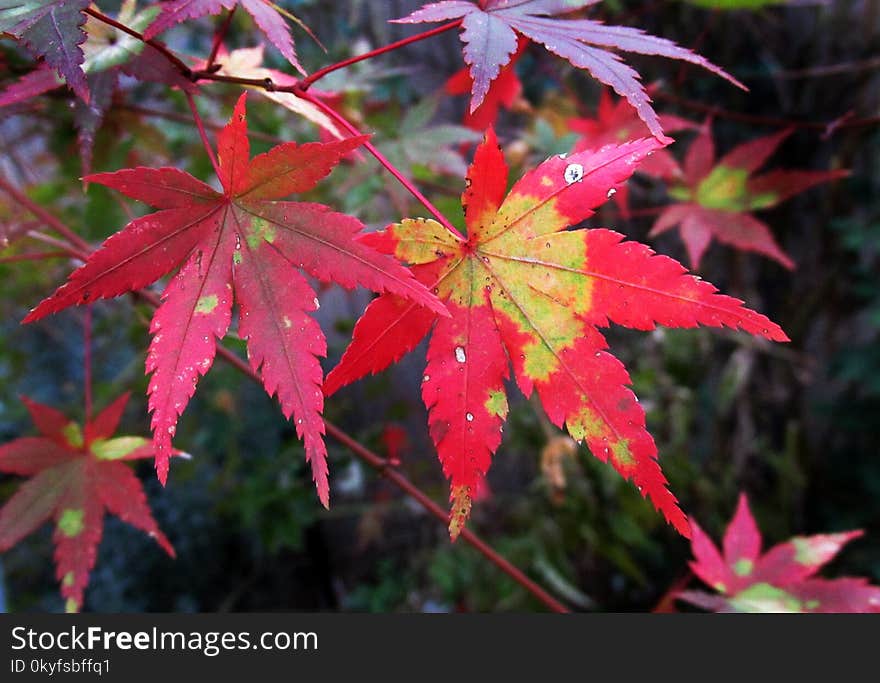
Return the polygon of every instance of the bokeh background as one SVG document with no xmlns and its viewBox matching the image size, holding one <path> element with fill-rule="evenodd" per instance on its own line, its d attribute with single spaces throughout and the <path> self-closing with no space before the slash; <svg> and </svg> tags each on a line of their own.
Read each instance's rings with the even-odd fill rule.
<svg viewBox="0 0 880 683">
<path fill-rule="evenodd" d="M 851 545 L 825 575 L 859 574 L 880 582 L 880 127 L 880 2 L 851 0 L 743 11 L 715 11 L 683 2 L 603 2 L 592 15 L 633 25 L 697 50 L 750 86 L 747 94 L 702 71 L 660 58 L 631 57 L 647 82 L 659 82 L 656 109 L 700 121 L 712 112 L 718 150 L 793 124 L 796 128 L 767 168 L 851 168 L 852 177 L 807 192 L 762 215 L 798 266 L 792 273 L 760 256 L 713 244 L 700 267 L 700 275 L 781 323 L 793 342 L 775 346 L 719 330 L 636 332 L 610 329 L 611 350 L 627 364 L 661 454 L 661 463 L 684 509 L 717 539 L 732 514 L 739 491 L 746 491 L 768 543 L 799 534 L 864 527 L 867 536 Z M 537 602 L 463 542 L 450 544 L 445 527 L 330 439 L 332 508 L 325 512 L 316 499 L 293 428 L 258 387 L 219 360 L 200 386 L 178 429 L 175 444 L 193 457 L 176 463 L 163 491 L 146 463 L 139 467 L 156 517 L 178 551 L 172 562 L 146 536 L 109 518 L 84 607 L 96 611 L 252 611 L 259 610 L 466 611 L 541 610 Z M 511 387 L 511 417 L 470 526 L 573 610 L 649 611 L 687 568 L 690 547 L 615 473 L 548 425 L 539 407 Z M 374 142 L 409 174 L 450 218 L 460 223 L 459 193 L 476 134 L 460 126 L 466 99 L 443 95 L 443 82 L 464 64 L 454 31 L 331 75 L 319 87 L 339 92 L 341 110 L 375 135 Z M 26 328 L 18 325 L 25 312 L 61 282 L 75 264 L 58 262 L 0 264 L 0 442 L 33 432 L 19 394 L 80 416 L 83 409 L 83 311 L 71 310 Z M 0 110 L 0 169 L 78 232 L 96 244 L 146 208 L 94 186 L 83 193 L 70 94 L 62 89 L 25 105 Z M 326 416 L 380 453 L 396 452 L 406 475 L 442 504 L 448 492 L 428 435 L 419 392 L 423 346 L 394 368 L 341 391 L 327 403 Z M 601 91 L 595 81 L 539 48 L 530 47 L 517 65 L 525 96 L 497 122 L 515 176 L 552 154 L 569 150 L 577 138 L 566 129 L 567 117 L 593 115 Z M 162 87 L 125 81 L 97 137 L 94 169 L 173 164 L 208 179 L 211 168 L 188 121 L 184 99 Z M 133 391 L 122 432 L 148 433 L 143 367 L 150 310 L 124 298 L 94 306 L 95 395 L 99 408 L 125 390 Z M 328 55 L 295 28 L 301 60 L 310 70 L 415 32 L 416 28 L 386 23 L 416 7 L 417 2 L 304 1 L 280 3 L 306 22 L 327 47 Z M 371 229 L 424 211 L 367 156 L 339 168 L 308 197 L 359 216 Z M 54 579 L 49 525 L 0 558 L 5 609 L 59 611 L 63 606 Z M 676 232 L 650 241 L 651 209 L 666 202 L 663 184 L 640 177 L 630 183 L 634 217 L 625 220 L 611 203 L 589 223 L 618 230 L 678 259 L 687 259 Z M 323 288 L 318 316 L 330 342 L 327 370 L 338 360 L 369 294 Z M 248 104 L 252 131 L 305 142 L 319 135 L 314 125 L 254 95 Z M 171 46 L 194 56 L 209 53 L 213 24 L 205 19 L 165 34 Z M 203 89 L 199 102 L 208 120 L 224 122 L 240 89 L 212 83 Z M 32 65 L 11 41 L 0 41 L 0 83 L 9 84 Z M 252 46 L 260 39 L 247 16 L 237 16 L 226 43 L 230 49 Z M 1 477 L 0 502 L 9 498 L 20 480 Z M 680 159 L 693 135 L 681 134 L 671 149 Z M 283 70 L 281 56 L 267 48 L 267 63 Z M 103 1 L 100 8 L 112 13 L 119 3 Z M 226 344 L 243 353 L 243 343 L 229 338 Z M 0 213 L 13 210 L 0 195 Z M 255 152 L 271 143 L 254 139 Z"/>
</svg>

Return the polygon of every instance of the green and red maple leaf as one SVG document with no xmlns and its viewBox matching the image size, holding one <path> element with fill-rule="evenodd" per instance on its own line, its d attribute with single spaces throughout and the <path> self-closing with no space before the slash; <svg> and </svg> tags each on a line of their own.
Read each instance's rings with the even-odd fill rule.
<svg viewBox="0 0 880 683">
<path fill-rule="evenodd" d="M 308 191 L 366 138 L 360 137 L 326 143 L 285 143 L 250 159 L 244 97 L 240 97 L 230 121 L 217 136 L 221 192 L 176 168 L 137 168 L 88 176 L 85 180 L 110 187 L 161 210 L 134 220 L 110 238 L 54 293 L 24 318 L 28 323 L 65 308 L 143 288 L 181 265 L 166 288 L 151 324 L 152 339 L 145 366 L 151 377 L 148 389 L 158 478 L 165 483 L 176 424 L 199 380 L 213 364 L 217 340 L 225 335 L 231 323 L 234 299 L 239 305 L 238 335 L 247 341 L 249 362 L 270 395 L 277 395 L 285 417 L 294 418 L 297 435 L 304 440 L 306 453 L 322 504 L 329 505 L 329 484 L 324 441 L 322 371 L 318 358 L 326 354 L 326 342 L 320 327 L 308 314 L 318 308 L 318 299 L 300 269 L 319 279 L 347 287 L 364 286 L 380 292 L 390 292 L 431 308 L 435 314 L 447 315 L 441 303 L 392 258 L 353 240 L 363 227 L 359 220 L 314 203 L 283 201 L 289 194 Z"/>
<path fill-rule="evenodd" d="M 612 323 L 647 331 L 659 324 L 679 327 L 724 326 L 780 341 L 787 339 L 782 330 L 764 316 L 744 308 L 739 300 L 718 294 L 712 285 L 688 274 L 679 263 L 607 229 L 572 230 L 629 178 L 640 162 L 664 145 L 654 137 L 550 159 L 522 177 L 506 195 L 508 169 L 491 128 L 471 167 L 463 199 L 468 236 L 463 240 L 433 220 L 408 219 L 360 240 L 411 264 L 414 275 L 444 301 L 452 317 L 440 319 L 431 311 L 388 293 L 371 303 L 354 329 L 353 341 L 324 384 L 327 395 L 370 372 L 379 372 L 416 346 L 432 329 L 421 393 L 429 412 L 430 432 L 451 488 L 450 534 L 455 538 L 467 518 L 475 490 L 499 445 L 508 407 L 505 386 L 511 364 L 516 382 L 526 397 L 536 391 L 550 420 L 587 445 L 594 455 L 631 480 L 676 529 L 687 536 L 689 528 L 657 462 L 657 449 L 645 426 L 645 413 L 629 387 L 630 379 L 622 363 L 611 354 L 599 328 Z"/>
<path fill-rule="evenodd" d="M 102 534 L 104 515 L 110 513 L 148 534 L 173 558 L 174 550 L 152 516 L 141 482 L 124 461 L 152 458 L 154 454 L 153 443 L 142 437 L 125 436 L 113 438 L 128 399 L 126 393 L 82 427 L 55 409 L 29 400 L 23 399 L 41 436 L 21 438 L 0 446 L 0 472 L 30 477 L 0 510 L 0 552 L 4 552 L 52 518 L 55 522 L 54 536 L 56 573 L 68 611 L 79 611 Z"/>
<path fill-rule="evenodd" d="M 515 54 L 521 37 L 543 45 L 551 52 L 567 60 L 575 67 L 587 70 L 594 78 L 613 89 L 633 106 L 654 136 L 663 137 L 662 125 L 640 80 L 639 74 L 608 48 L 640 54 L 664 56 L 698 65 L 744 88 L 737 80 L 704 58 L 668 40 L 647 34 L 636 28 L 621 26 L 608 26 L 599 21 L 576 18 L 563 19 L 558 17 L 597 4 L 598 0 L 480 0 L 476 3 L 465 0 L 445 0 L 427 5 L 396 22 L 402 23 L 439 22 L 460 19 L 464 59 L 469 68 L 472 81 L 470 111 L 475 112 L 489 93 L 490 86 Z"/>
<path fill-rule="evenodd" d="M 719 593 L 715 595 L 697 591 L 682 591 L 678 597 L 697 606 L 715 611 L 772 612 L 880 612 L 880 587 L 870 585 L 865 578 L 848 577 L 828 580 L 814 575 L 834 558 L 844 545 L 862 535 L 862 530 L 807 536 L 798 536 L 761 553 L 762 539 L 745 495 L 741 495 L 735 515 L 723 537 L 723 554 L 693 519 L 691 523 L 691 542 L 695 560 L 689 564 L 695 575 Z"/>
<path fill-rule="evenodd" d="M 736 147 L 716 162 L 711 127 L 708 121 L 689 148 L 685 160 L 680 182 L 672 184 L 668 190 L 669 195 L 679 201 L 666 207 L 657 218 L 650 234 L 658 235 L 678 225 L 693 268 L 698 268 L 702 257 L 713 239 L 741 250 L 757 252 L 777 261 L 786 268 L 793 269 L 794 263 L 778 244 L 768 226 L 753 215 L 754 211 L 772 208 L 793 196 L 816 185 L 848 176 L 848 171 L 775 170 L 753 175 L 793 131 L 789 130 L 751 140 Z"/>
</svg>

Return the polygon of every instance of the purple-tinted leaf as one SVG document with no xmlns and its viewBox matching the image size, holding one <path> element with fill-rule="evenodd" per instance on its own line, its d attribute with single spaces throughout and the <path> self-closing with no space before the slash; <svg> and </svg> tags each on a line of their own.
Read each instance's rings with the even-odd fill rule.
<svg viewBox="0 0 880 683">
<path fill-rule="evenodd" d="M 55 71 L 46 65 L 42 66 L 26 74 L 0 94 L 0 108 L 28 100 L 39 95 L 43 94 L 63 85 L 64 81 Z"/>
<path fill-rule="evenodd" d="M 92 0 L 0 0 L 0 33 L 8 33 L 20 39 L 35 57 L 44 59 L 46 63 L 60 74 L 75 93 L 85 101 L 89 101 L 89 90 L 83 70 L 84 54 L 80 46 L 87 38 L 83 26 L 86 18 L 83 12 Z"/>
<path fill-rule="evenodd" d="M 471 113 L 481 104 L 491 83 L 516 49 L 516 32 L 520 33 L 580 68 L 588 70 L 597 80 L 611 87 L 630 102 L 655 137 L 666 141 L 660 121 L 650 104 L 650 98 L 640 82 L 639 74 L 616 55 L 603 49 L 610 48 L 642 54 L 664 56 L 698 65 L 743 88 L 742 84 L 724 71 L 704 58 L 666 39 L 649 35 L 636 28 L 604 25 L 600 22 L 584 19 L 559 19 L 558 16 L 596 4 L 597 0 L 491 0 L 485 3 L 443 2 L 430 4 L 398 21 L 407 23 L 444 21 L 463 17 L 461 38 L 465 45 L 465 58 L 473 78 Z"/>
<path fill-rule="evenodd" d="M 78 138 L 83 174 L 91 173 L 93 147 L 96 133 L 111 102 L 118 80 L 118 74 L 114 69 L 94 74 L 88 78 L 90 89 L 91 97 L 88 103 L 81 103 L 77 106 L 74 116 L 78 132 Z"/>
<path fill-rule="evenodd" d="M 463 0 L 443 0 L 443 1 L 427 5 L 405 17 L 400 19 L 392 20 L 396 23 L 407 23 L 436 22 L 452 20 L 460 18 L 472 12 L 480 10 L 473 3 Z"/>
<path fill-rule="evenodd" d="M 464 57 L 473 80 L 470 112 L 473 113 L 483 101 L 491 83 L 498 75 L 502 67 L 508 63 L 517 48 L 517 37 L 515 32 L 503 21 L 487 13 L 475 12 L 466 16 L 462 24 L 463 32 L 461 37 L 464 44 Z"/>
</svg>

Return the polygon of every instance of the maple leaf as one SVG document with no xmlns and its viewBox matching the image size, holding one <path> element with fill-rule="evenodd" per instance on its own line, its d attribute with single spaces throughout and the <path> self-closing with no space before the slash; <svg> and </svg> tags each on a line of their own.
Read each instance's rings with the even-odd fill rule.
<svg viewBox="0 0 880 683">
<path fill-rule="evenodd" d="M 283 16 L 276 4 L 268 0 L 172 0 L 162 5 L 162 12 L 153 24 L 145 31 L 145 38 L 150 39 L 181 22 L 210 14 L 217 15 L 224 9 L 230 11 L 238 6 L 249 13 L 265 36 L 300 73 L 306 73 L 299 62 L 296 54 L 294 42 Z"/>
<path fill-rule="evenodd" d="M 603 89 L 595 118 L 570 118 L 567 122 L 568 128 L 581 136 L 573 148 L 573 152 L 595 149 L 608 144 L 619 144 L 629 140 L 649 135 L 650 131 L 629 103 L 624 98 L 614 102 L 608 90 Z M 668 180 L 681 177 L 682 170 L 672 154 L 666 149 L 659 149 L 638 166 L 638 172 L 661 179 Z M 677 116 L 659 113 L 658 117 L 665 133 L 674 133 L 698 128 L 697 124 Z"/>
<path fill-rule="evenodd" d="M 0 0 L 0 33 L 8 33 L 21 41 L 36 58 L 43 58 L 47 64 L 64 77 L 68 85 L 79 97 L 88 103 L 90 95 L 82 66 L 84 55 L 80 45 L 87 39 L 83 27 L 85 16 L 83 12 L 92 0 Z"/>
<path fill-rule="evenodd" d="M 520 37 L 517 48 L 506 65 L 502 66 L 498 75 L 492 82 L 481 104 L 472 112 L 469 108 L 465 113 L 463 121 L 465 126 L 477 131 L 484 131 L 495 124 L 500 108 L 510 109 L 522 94 L 522 84 L 514 68 L 528 41 Z M 451 76 L 444 85 L 445 92 L 451 95 L 462 95 L 472 92 L 474 82 L 469 69 L 465 67 Z"/>
<path fill-rule="evenodd" d="M 753 177 L 754 172 L 759 169 L 793 131 L 787 130 L 743 143 L 729 152 L 716 163 L 710 125 L 708 121 L 689 148 L 685 160 L 682 180 L 668 189 L 669 195 L 679 201 L 666 207 L 656 219 L 649 235 L 656 236 L 678 225 L 692 265 L 696 269 L 713 238 L 742 250 L 757 252 L 775 260 L 788 269 L 794 269 L 794 263 L 778 244 L 766 224 L 754 217 L 752 211 L 772 208 L 791 197 L 816 185 L 850 175 L 846 170 L 823 171 L 775 170 Z"/>
<path fill-rule="evenodd" d="M 135 220 L 110 238 L 59 289 L 27 315 L 25 323 L 74 305 L 111 297 L 147 286 L 182 263 L 180 270 L 166 288 L 150 326 L 153 336 L 145 366 L 152 375 L 148 389 L 158 475 L 163 484 L 167 480 L 168 458 L 177 420 L 194 392 L 198 380 L 213 364 L 217 338 L 223 338 L 230 324 L 234 297 L 240 308 L 239 336 L 247 340 L 249 361 L 270 396 L 276 394 L 286 418 L 295 417 L 297 435 L 302 438 L 321 502 L 329 506 L 321 390 L 322 372 L 318 358 L 326 353 L 326 341 L 317 323 L 307 314 L 319 304 L 300 268 L 317 278 L 350 288 L 359 285 L 404 296 L 443 315 L 446 309 L 403 266 L 353 239 L 363 226 L 359 221 L 320 204 L 282 201 L 283 197 L 311 189 L 366 138 L 360 137 L 326 143 L 284 143 L 250 160 L 244 93 L 217 140 L 222 193 L 176 168 L 137 168 L 87 176 L 85 180 L 112 188 L 162 210 Z"/>
<path fill-rule="evenodd" d="M 123 461 L 153 457 L 153 446 L 147 438 L 129 436 L 113 437 L 129 397 L 125 393 L 82 427 L 57 410 L 24 398 L 24 402 L 41 436 L 21 438 L 0 446 L 0 472 L 30 477 L 0 510 L 0 552 L 5 552 L 52 517 L 55 521 L 54 535 L 56 574 L 69 613 L 80 609 L 101 538 L 105 512 L 112 514 L 148 534 L 173 558 L 174 550 L 152 516 L 141 482 Z"/>
<path fill-rule="evenodd" d="M 695 561 L 689 563 L 695 575 L 718 592 L 718 596 L 695 591 L 682 591 L 678 597 L 695 605 L 719 611 L 766 612 L 880 612 L 880 587 L 870 585 L 866 579 L 849 577 L 830 580 L 816 577 L 816 573 L 837 555 L 843 546 L 862 535 L 862 530 L 807 536 L 798 536 L 775 546 L 762 555 L 760 534 L 745 495 L 741 494 L 735 515 L 723 537 L 723 555 L 695 521 L 691 520 L 691 540 Z"/>
<path fill-rule="evenodd" d="M 573 148 L 575 152 L 598 148 L 607 144 L 617 144 L 650 134 L 648 127 L 639 117 L 635 109 L 623 98 L 614 103 L 608 90 L 603 89 L 595 118 L 571 118 L 567 120 L 568 129 L 581 136 Z M 683 171 L 672 154 L 666 149 L 660 149 L 641 163 L 637 172 L 659 179 L 666 180 L 680 179 Z M 674 133 L 698 127 L 690 121 L 673 115 L 659 114 L 658 118 L 665 133 Z M 624 217 L 629 217 L 628 187 L 623 185 L 615 196 L 615 200 Z"/>
<path fill-rule="evenodd" d="M 687 523 L 657 463 L 657 449 L 645 426 L 645 413 L 628 387 L 630 380 L 625 368 L 607 349 L 607 343 L 597 328 L 611 322 L 647 331 L 659 324 L 691 328 L 701 324 L 738 328 L 775 340 L 787 340 L 781 329 L 765 317 L 743 307 L 739 300 L 718 294 L 712 285 L 687 274 L 680 264 L 608 229 L 567 230 L 584 219 L 633 173 L 637 163 L 664 144 L 654 137 L 572 155 L 553 157 L 522 177 L 505 197 L 508 169 L 491 128 L 475 154 L 463 199 L 468 236 L 464 241 L 432 220 L 409 219 L 360 239 L 411 264 L 414 275 L 443 299 L 452 317 L 438 321 L 432 312 L 386 294 L 371 303 L 355 327 L 353 341 L 324 384 L 327 394 L 370 372 L 378 372 L 410 350 L 432 329 L 421 393 L 429 412 L 429 426 L 445 475 L 450 479 L 452 507 L 450 531 L 454 539 L 466 519 L 478 479 L 485 473 L 499 444 L 508 406 L 504 384 L 512 362 L 516 382 L 526 397 L 536 390 L 549 419 L 579 441 L 585 440 L 593 454 L 632 481 L 678 531 L 688 535 Z"/>
<path fill-rule="evenodd" d="M 614 48 L 627 52 L 663 56 L 696 64 L 745 89 L 737 80 L 704 58 L 668 40 L 647 34 L 637 28 L 605 25 L 601 22 L 587 19 L 559 19 L 555 17 L 596 4 L 599 0 L 483 0 L 478 4 L 462 0 L 445 0 L 427 5 L 405 17 L 394 21 L 402 23 L 435 22 L 461 19 L 463 50 L 473 81 L 470 111 L 474 112 L 481 104 L 488 93 L 490 85 L 517 50 L 518 36 L 543 44 L 548 50 L 570 62 L 573 66 L 589 71 L 592 76 L 628 100 L 654 136 L 664 138 L 661 122 L 651 106 L 649 97 L 639 79 L 639 74 L 614 53 L 604 48 Z"/>
</svg>

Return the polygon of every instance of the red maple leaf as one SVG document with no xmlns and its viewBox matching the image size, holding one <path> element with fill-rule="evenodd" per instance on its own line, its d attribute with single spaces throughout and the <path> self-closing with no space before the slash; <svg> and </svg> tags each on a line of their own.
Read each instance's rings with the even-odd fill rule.
<svg viewBox="0 0 880 683">
<path fill-rule="evenodd" d="M 212 366 L 217 340 L 225 335 L 232 319 L 233 297 L 240 305 L 239 335 L 247 340 L 250 365 L 259 372 L 268 395 L 277 394 L 285 417 L 294 416 L 297 434 L 303 440 L 322 504 L 329 504 L 321 383 L 323 374 L 318 358 L 326 353 L 325 335 L 309 315 L 319 304 L 300 268 L 319 279 L 351 288 L 359 285 L 400 295 L 445 314 L 442 304 L 393 259 L 353 240 L 363 226 L 358 220 L 315 203 L 279 201 L 293 193 L 308 191 L 365 138 L 361 137 L 326 143 L 284 143 L 250 160 L 245 107 L 245 95 L 241 95 L 229 124 L 218 135 L 219 170 L 223 193 L 175 168 L 137 168 L 88 176 L 85 180 L 110 187 L 162 210 L 137 219 L 109 239 L 59 289 L 27 315 L 28 323 L 65 308 L 143 288 L 182 264 L 181 268 L 166 288 L 151 325 L 152 341 L 145 366 L 152 375 L 148 388 L 159 480 L 166 482 L 169 455 L 177 421 L 194 392 L 198 379 Z"/>
<path fill-rule="evenodd" d="M 491 82 L 497 78 L 516 50 L 520 36 L 542 44 L 551 52 L 569 61 L 573 66 L 589 71 L 592 76 L 628 100 L 648 127 L 652 135 L 663 138 L 662 126 L 650 103 L 650 99 L 639 79 L 639 74 L 608 48 L 642 54 L 663 56 L 696 64 L 744 88 L 737 80 L 704 58 L 668 40 L 647 34 L 636 28 L 606 25 L 601 22 L 587 19 L 560 19 L 559 16 L 596 4 L 599 0 L 481 0 L 478 4 L 463 0 L 444 0 L 423 7 L 404 18 L 395 21 L 402 23 L 437 22 L 461 19 L 464 58 L 469 67 L 473 82 L 470 109 L 472 113 L 481 105 L 489 90 Z"/>
<path fill-rule="evenodd" d="M 725 326 L 777 340 L 787 339 L 781 329 L 765 317 L 743 307 L 739 300 L 718 294 L 712 285 L 687 274 L 680 264 L 610 230 L 567 230 L 592 214 L 649 153 L 663 147 L 654 137 L 567 156 L 553 157 L 522 177 L 506 196 L 508 169 L 491 128 L 471 165 L 463 201 L 469 238 L 462 240 L 432 220 L 409 219 L 361 239 L 411 264 L 415 276 L 444 300 L 453 317 L 437 320 L 434 313 L 387 294 L 371 303 L 355 327 L 353 341 L 324 384 L 327 394 L 370 372 L 379 372 L 411 349 L 432 329 L 421 392 L 429 413 L 430 432 L 451 487 L 452 511 L 450 531 L 455 538 L 465 521 L 480 477 L 486 472 L 499 442 L 508 407 L 504 383 L 512 363 L 517 384 L 527 397 L 535 389 L 550 420 L 587 445 L 595 456 L 610 463 L 645 495 L 682 534 L 688 534 L 688 525 L 657 463 L 657 449 L 645 426 L 645 413 L 628 387 L 631 381 L 623 365 L 607 351 L 607 343 L 597 328 L 613 323 L 647 331 L 659 324 L 678 327 Z"/>
<path fill-rule="evenodd" d="M 635 109 L 624 99 L 620 99 L 615 104 L 608 89 L 603 89 L 595 118 L 570 118 L 567 122 L 568 128 L 581 136 L 572 150 L 578 152 L 601 147 L 608 144 L 619 144 L 629 140 L 649 135 L 650 131 Z M 637 172 L 656 178 L 669 181 L 682 178 L 682 170 L 675 158 L 667 149 L 659 149 L 641 163 Z M 670 134 L 698 127 L 692 122 L 673 115 L 657 114 L 664 132 Z M 624 184 L 614 198 L 624 217 L 628 217 L 628 188 Z"/>
<path fill-rule="evenodd" d="M 701 607 L 717 611 L 777 612 L 880 612 L 880 587 L 870 585 L 866 579 L 849 577 L 829 580 L 814 576 L 822 567 L 835 557 L 845 544 L 863 534 L 861 530 L 809 536 L 797 536 L 761 554 L 761 536 L 750 510 L 746 496 L 742 494 L 734 517 L 727 529 L 723 541 L 723 556 L 695 521 L 691 520 L 691 541 L 695 561 L 690 563 L 694 574 L 720 594 L 713 595 L 697 591 L 682 591 L 679 598 Z"/>
<path fill-rule="evenodd" d="M 522 84 L 515 70 L 515 65 L 529 41 L 520 37 L 517 48 L 507 64 L 502 67 L 497 77 L 493 80 L 483 101 L 475 110 L 466 110 L 463 120 L 464 125 L 474 130 L 483 131 L 495 125 L 500 108 L 510 109 L 522 93 Z M 473 79 L 469 70 L 466 66 L 452 76 L 445 82 L 445 91 L 451 95 L 462 95 L 470 93 L 473 87 Z"/>
<path fill-rule="evenodd" d="M 650 234 L 658 235 L 678 225 L 693 268 L 698 268 L 702 257 L 713 238 L 742 250 L 760 253 L 775 260 L 788 269 L 794 269 L 794 263 L 777 243 L 768 226 L 753 215 L 753 211 L 772 208 L 791 197 L 816 185 L 849 175 L 847 170 L 824 171 L 776 170 L 752 176 L 793 131 L 788 130 L 749 141 L 734 148 L 716 163 L 710 123 L 707 122 L 689 148 L 685 159 L 683 176 L 680 182 L 669 187 L 669 195 L 680 201 L 666 207 L 656 220 Z"/>
<path fill-rule="evenodd" d="M 293 39 L 288 26 L 277 5 L 269 0 L 172 0 L 162 4 L 162 12 L 145 33 L 146 40 L 152 38 L 181 22 L 210 14 L 217 15 L 224 9 L 231 10 L 239 6 L 251 15 L 257 25 L 266 37 L 299 72 L 306 74 L 298 60 Z"/>
<path fill-rule="evenodd" d="M 53 517 L 56 525 L 54 536 L 56 573 L 68 611 L 79 611 L 102 534 L 105 511 L 149 534 L 172 558 L 176 555 L 168 540 L 158 527 L 151 513 L 140 481 L 123 461 L 154 457 L 153 446 L 148 439 L 130 436 L 111 438 L 116 430 L 129 396 L 124 394 L 83 427 L 53 408 L 23 398 L 41 437 L 22 437 L 0 447 L 0 472 L 30 477 L 0 510 L 0 552 L 6 551 Z"/>
</svg>

